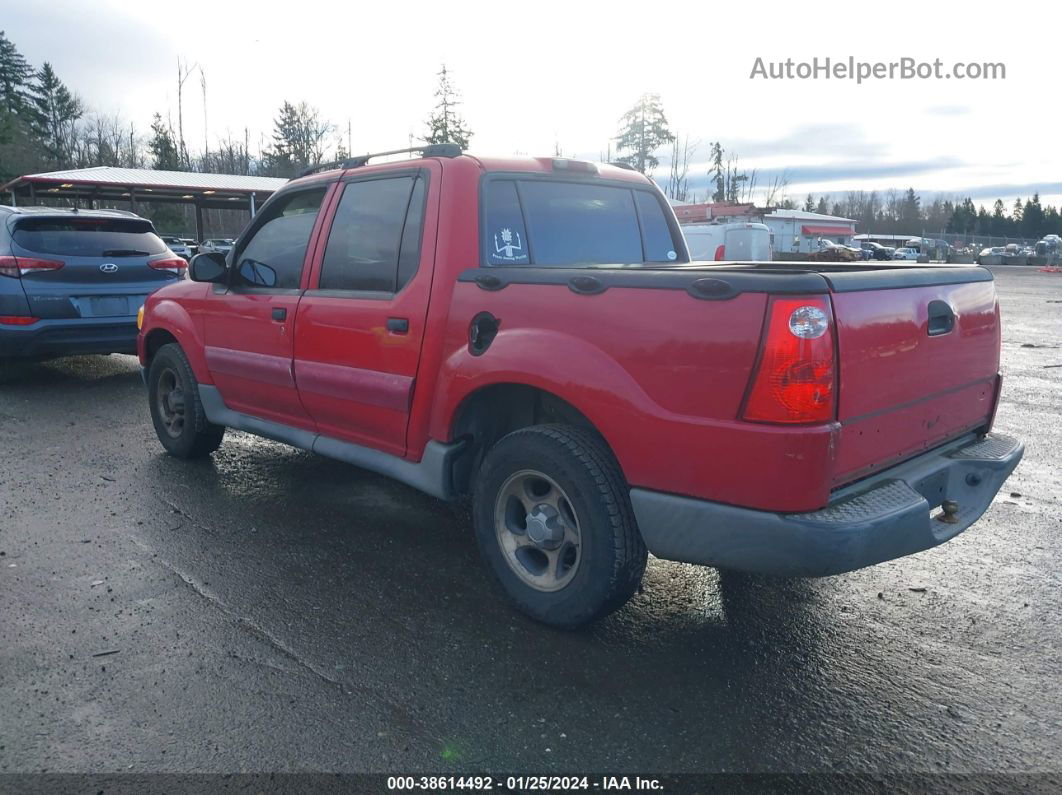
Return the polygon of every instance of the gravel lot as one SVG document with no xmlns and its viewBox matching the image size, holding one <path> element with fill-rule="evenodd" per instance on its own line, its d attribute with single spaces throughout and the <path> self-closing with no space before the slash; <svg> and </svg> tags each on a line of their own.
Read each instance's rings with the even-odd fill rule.
<svg viewBox="0 0 1062 795">
<path fill-rule="evenodd" d="M 848 575 L 811 581 L 771 580 L 652 560 L 643 593 L 616 615 L 582 632 L 558 632 L 535 624 L 509 609 L 490 588 L 462 511 L 360 469 L 234 432 L 212 460 L 190 463 L 165 457 L 153 433 L 135 359 L 121 356 L 76 358 L 5 368 L 0 384 L 0 772 L 71 771 L 681 772 L 688 771 L 1058 772 L 1062 766 L 1062 275 L 1002 267 L 996 273 L 1004 316 L 1004 392 L 996 429 L 1025 438 L 1027 455 L 982 521 L 944 547 Z"/>
</svg>

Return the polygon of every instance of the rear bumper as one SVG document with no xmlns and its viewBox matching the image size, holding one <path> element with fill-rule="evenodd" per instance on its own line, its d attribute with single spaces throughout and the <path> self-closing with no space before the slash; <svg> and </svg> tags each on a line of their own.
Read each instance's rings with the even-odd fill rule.
<svg viewBox="0 0 1062 795">
<path fill-rule="evenodd" d="M 785 514 L 760 511 L 635 488 L 631 490 L 632 503 L 646 546 L 656 557 L 751 572 L 787 576 L 823 576 L 841 573 L 922 551 L 950 540 L 978 520 L 1023 456 L 1024 444 L 1010 437 L 992 434 L 982 437 L 968 436 L 835 492 L 826 508 L 808 513 Z M 959 504 L 954 523 L 944 523 L 932 515 L 945 499 Z"/>
<path fill-rule="evenodd" d="M 0 326 L 0 357 L 21 358 L 31 359 L 73 354 L 136 353 L 137 326 L 135 317 L 128 318 L 70 319 L 40 320 L 29 326 Z"/>
</svg>

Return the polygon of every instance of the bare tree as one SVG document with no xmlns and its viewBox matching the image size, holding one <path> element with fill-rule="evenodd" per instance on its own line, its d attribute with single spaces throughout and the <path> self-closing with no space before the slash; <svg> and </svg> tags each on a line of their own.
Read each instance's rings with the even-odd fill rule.
<svg viewBox="0 0 1062 795">
<path fill-rule="evenodd" d="M 776 174 L 766 188 L 765 192 L 764 205 L 769 208 L 782 206 L 788 202 L 788 187 L 789 183 L 788 179 L 787 170 L 780 173 Z"/>
<path fill-rule="evenodd" d="M 690 195 L 688 181 L 691 160 L 699 144 L 697 140 L 691 142 L 688 135 L 680 137 L 676 136 L 672 142 L 670 170 L 666 193 L 671 198 L 678 201 L 688 201 Z"/>
<path fill-rule="evenodd" d="M 180 157 L 185 167 L 189 166 L 189 157 L 183 132 L 183 85 L 190 75 L 199 67 L 198 62 L 189 67 L 185 61 L 182 65 L 181 57 L 178 57 L 178 79 L 177 83 L 178 103 L 178 144 Z M 204 84 L 204 100 L 205 98 L 205 82 Z"/>
</svg>

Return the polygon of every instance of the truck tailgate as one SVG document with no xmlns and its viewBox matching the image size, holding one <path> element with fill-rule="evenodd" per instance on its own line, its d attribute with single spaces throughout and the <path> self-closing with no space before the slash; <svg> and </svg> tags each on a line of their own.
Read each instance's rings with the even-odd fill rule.
<svg viewBox="0 0 1062 795">
<path fill-rule="evenodd" d="M 997 302 L 991 274 L 980 268 L 934 268 L 908 268 L 867 273 L 822 273 L 831 286 L 837 331 L 839 370 L 838 413 L 841 429 L 835 460 L 834 486 L 841 486 L 990 422 L 997 390 L 1000 328 Z"/>
</svg>

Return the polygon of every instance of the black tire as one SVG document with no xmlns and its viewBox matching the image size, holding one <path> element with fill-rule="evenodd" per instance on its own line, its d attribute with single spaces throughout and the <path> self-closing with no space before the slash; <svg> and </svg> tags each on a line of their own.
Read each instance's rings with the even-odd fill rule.
<svg viewBox="0 0 1062 795">
<path fill-rule="evenodd" d="M 168 453 L 178 458 L 202 458 L 214 452 L 221 444 L 226 427 L 209 423 L 203 408 L 196 379 L 187 358 L 178 344 L 170 343 L 159 348 L 152 360 L 148 373 L 149 405 L 152 419 L 158 438 Z M 165 399 L 167 394 L 172 397 L 168 404 Z M 165 397 L 160 401 L 160 391 Z M 180 415 L 179 423 L 174 415 Z"/>
<path fill-rule="evenodd" d="M 623 606 L 637 590 L 646 566 L 647 552 L 630 505 L 628 488 L 619 466 L 603 441 L 591 431 L 568 425 L 540 425 L 517 430 L 502 438 L 489 450 L 477 472 L 473 493 L 473 521 L 479 548 L 498 584 L 517 608 L 538 621 L 562 628 L 576 627 L 601 618 Z M 526 582 L 526 573 L 518 573 L 517 556 L 503 549 L 504 524 L 509 522 L 508 512 L 500 513 L 497 509 L 514 480 L 528 472 L 541 473 L 557 487 L 573 513 L 579 536 L 577 560 L 569 569 L 569 580 L 556 590 L 545 591 Z M 530 513 L 525 518 L 525 533 L 529 535 Z M 516 514 L 525 507 L 517 502 Z"/>
</svg>

